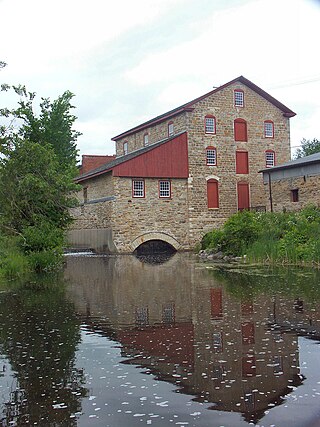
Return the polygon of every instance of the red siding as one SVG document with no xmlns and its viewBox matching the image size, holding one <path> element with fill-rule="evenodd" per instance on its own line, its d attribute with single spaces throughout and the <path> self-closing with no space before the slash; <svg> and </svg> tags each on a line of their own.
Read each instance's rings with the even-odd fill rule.
<svg viewBox="0 0 320 427">
<path fill-rule="evenodd" d="M 249 194 L 249 184 L 245 182 L 239 182 L 237 186 L 238 192 L 238 209 L 240 210 L 247 209 L 250 207 Z"/>
<path fill-rule="evenodd" d="M 157 147 L 134 158 L 124 162 L 118 165 L 113 168 L 113 176 L 126 177 L 132 177 L 149 178 L 153 177 L 160 178 L 188 178 L 188 159 L 187 134 L 183 133 L 175 138 L 171 139 L 167 142 Z"/>
<path fill-rule="evenodd" d="M 245 120 L 241 119 L 236 119 L 234 122 L 234 135 L 235 141 L 247 141 L 247 124 Z"/>
<path fill-rule="evenodd" d="M 247 174 L 249 173 L 248 160 L 248 152 L 244 151 L 236 151 L 236 173 L 239 174 Z"/>
<path fill-rule="evenodd" d="M 179 324 L 167 326 L 156 326 L 144 329 L 123 330 L 118 333 L 117 338 L 123 346 L 127 346 L 132 347 L 150 356 L 155 356 L 162 357 L 166 363 L 174 363 L 182 365 L 193 365 L 194 361 L 194 329 L 192 323 L 179 323 Z"/>
</svg>

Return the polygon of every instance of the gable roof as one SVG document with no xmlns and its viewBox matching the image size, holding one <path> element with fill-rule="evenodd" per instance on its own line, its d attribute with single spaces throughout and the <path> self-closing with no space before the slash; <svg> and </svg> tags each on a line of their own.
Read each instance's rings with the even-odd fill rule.
<svg viewBox="0 0 320 427">
<path fill-rule="evenodd" d="M 208 97 L 213 94 L 218 92 L 227 87 L 233 84 L 238 82 L 244 84 L 283 112 L 284 117 L 292 117 L 296 115 L 293 111 L 277 100 L 265 91 L 243 76 L 240 76 L 236 78 L 211 91 L 180 106 L 176 108 L 145 122 L 118 135 L 112 138 L 113 141 L 116 141 L 131 134 L 162 122 L 175 116 L 183 112 L 189 111 L 193 111 L 194 107 L 194 104 Z"/>
<path fill-rule="evenodd" d="M 275 172 L 280 170 L 289 169 L 302 166 L 318 163 L 320 163 L 320 152 L 311 155 L 296 159 L 271 168 L 266 168 L 259 171 L 260 172 L 265 172 L 270 173 Z"/>
<path fill-rule="evenodd" d="M 111 171 L 118 166 L 130 161 L 151 151 L 165 144 L 178 138 L 182 135 L 187 133 L 184 131 L 167 138 L 166 138 L 157 142 L 141 148 L 122 156 L 117 157 L 116 159 L 101 166 L 95 169 L 81 175 L 74 180 L 79 183 L 87 180 L 88 179 L 96 177 Z"/>
</svg>

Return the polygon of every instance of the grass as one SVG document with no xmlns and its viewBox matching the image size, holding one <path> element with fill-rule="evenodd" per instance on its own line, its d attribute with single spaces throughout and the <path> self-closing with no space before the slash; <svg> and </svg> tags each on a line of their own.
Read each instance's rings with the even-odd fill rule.
<svg viewBox="0 0 320 427">
<path fill-rule="evenodd" d="M 320 267 L 320 209 L 314 206 L 309 206 L 299 212 L 295 213 L 259 213 L 244 211 L 236 214 L 229 218 L 221 229 L 212 231 L 206 234 L 202 240 L 202 249 L 211 249 L 238 256 L 246 255 L 249 262 L 275 264 L 314 265 Z"/>
</svg>

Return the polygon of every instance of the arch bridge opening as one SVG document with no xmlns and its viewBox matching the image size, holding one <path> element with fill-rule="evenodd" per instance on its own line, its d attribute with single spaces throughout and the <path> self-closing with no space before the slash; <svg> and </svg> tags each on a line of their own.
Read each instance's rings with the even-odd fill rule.
<svg viewBox="0 0 320 427">
<path fill-rule="evenodd" d="M 174 253 L 177 251 L 176 250 L 173 246 L 166 242 L 162 240 L 150 240 L 145 242 L 140 245 L 135 249 L 134 253 L 138 255 L 157 254 L 170 253 Z"/>
<path fill-rule="evenodd" d="M 161 240 L 150 240 L 143 243 L 136 248 L 134 252 L 137 258 L 144 262 L 153 264 L 157 264 L 165 262 L 172 257 L 175 252 L 176 254 L 176 250 L 173 246 L 166 242 Z"/>
</svg>

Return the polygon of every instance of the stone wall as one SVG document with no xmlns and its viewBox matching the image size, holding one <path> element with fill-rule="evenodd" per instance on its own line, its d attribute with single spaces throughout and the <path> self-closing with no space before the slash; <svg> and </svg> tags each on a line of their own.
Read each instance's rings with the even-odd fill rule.
<svg viewBox="0 0 320 427">
<path fill-rule="evenodd" d="M 174 126 L 174 134 L 177 134 L 186 130 L 187 128 L 187 119 L 185 114 L 180 114 L 173 119 L 167 120 L 159 124 L 150 127 L 141 131 L 139 131 L 128 136 L 120 139 L 116 142 L 116 157 L 124 155 L 123 146 L 124 142 L 128 142 L 128 153 L 136 150 L 144 146 L 144 136 L 147 132 L 148 136 L 149 145 L 155 143 L 168 137 L 168 126 L 169 122 L 173 122 Z"/>
<path fill-rule="evenodd" d="M 172 121 L 175 134 L 182 131 L 188 131 L 189 179 L 172 179 L 172 196 L 171 200 L 159 199 L 158 192 L 158 179 L 145 179 L 146 198 L 132 198 L 132 178 L 112 177 L 110 173 L 86 181 L 84 185 L 87 189 L 87 203 L 76 212 L 77 219 L 75 226 L 83 228 L 96 228 L 112 227 L 114 243 L 120 252 L 131 252 L 134 239 L 144 235 L 154 236 L 160 233 L 178 242 L 179 249 L 192 249 L 206 232 L 223 224 L 229 216 L 238 210 L 237 189 L 237 182 L 241 181 L 249 184 L 251 206 L 268 206 L 268 195 L 265 191 L 262 176 L 257 172 L 266 167 L 265 158 L 265 150 L 274 150 L 277 165 L 290 160 L 289 119 L 283 116 L 283 112 L 245 85 L 238 83 L 234 83 L 193 104 L 195 110 L 181 113 L 171 119 L 119 139 L 116 144 L 117 155 L 123 155 L 123 143 L 128 141 L 128 152 L 133 151 L 144 146 L 144 134 L 148 133 L 150 144 L 168 137 L 168 123 Z M 211 177 L 219 182 L 219 208 L 208 210 L 207 195 L 207 181 Z M 236 150 L 247 150 L 249 160 L 249 174 L 236 174 Z M 247 142 L 236 142 L 234 136 L 234 121 L 237 117 L 247 121 Z M 209 145 L 217 149 L 217 166 L 206 165 L 206 149 Z M 216 134 L 205 134 L 205 115 L 213 115 L 216 119 Z M 244 107 L 234 107 L 234 89 L 241 89 L 244 93 Z M 274 123 L 274 138 L 264 137 L 264 123 L 268 119 Z M 104 197 L 112 197 L 115 199 L 96 203 L 92 202 Z"/>
<path fill-rule="evenodd" d="M 271 187 L 272 193 L 273 208 L 274 212 L 280 212 L 284 210 L 288 211 L 296 211 L 300 210 L 306 206 L 312 204 L 320 207 L 320 175 L 315 176 L 311 176 L 288 178 L 273 182 Z M 298 190 L 298 201 L 293 203 L 292 199 L 292 190 Z M 265 184 L 265 194 L 269 199 L 269 184 Z M 270 210 L 270 203 L 268 200 L 268 210 Z"/>
<path fill-rule="evenodd" d="M 145 179 L 145 198 L 132 198 L 132 182 L 131 178 L 124 178 L 114 177 L 114 184 L 116 199 L 114 206 L 114 214 L 112 218 L 112 225 L 114 242 L 120 252 L 133 252 L 132 242 L 140 236 L 151 234 L 153 239 L 162 235 L 163 239 L 169 242 L 172 238 L 180 244 L 179 250 L 190 249 L 189 239 L 188 204 L 187 179 L 174 179 L 171 183 L 171 188 L 172 198 L 168 199 L 160 199 L 158 192 L 158 179 Z"/>
</svg>

